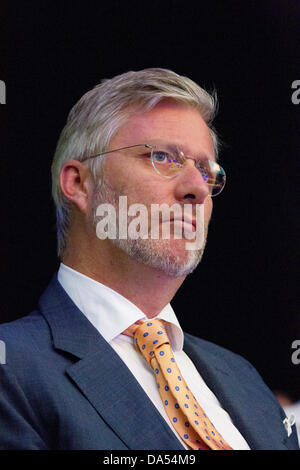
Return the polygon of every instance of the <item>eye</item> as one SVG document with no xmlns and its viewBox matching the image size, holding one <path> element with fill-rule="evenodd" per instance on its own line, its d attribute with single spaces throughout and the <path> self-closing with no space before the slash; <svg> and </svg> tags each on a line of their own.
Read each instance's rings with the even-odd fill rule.
<svg viewBox="0 0 300 470">
<path fill-rule="evenodd" d="M 172 160 L 170 154 L 164 151 L 159 151 L 159 150 L 153 152 L 153 159 L 155 163 L 167 163 L 168 161 L 171 162 Z"/>
<path fill-rule="evenodd" d="M 204 180 L 204 181 L 208 181 L 209 178 L 209 174 L 204 168 L 200 167 L 199 170 L 202 175 L 202 176 Z"/>
</svg>

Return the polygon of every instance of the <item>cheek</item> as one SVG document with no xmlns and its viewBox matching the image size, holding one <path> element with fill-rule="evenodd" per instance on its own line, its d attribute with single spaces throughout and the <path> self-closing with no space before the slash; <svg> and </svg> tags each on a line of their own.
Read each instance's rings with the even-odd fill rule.
<svg viewBox="0 0 300 470">
<path fill-rule="evenodd" d="M 204 211 L 205 219 L 208 223 L 210 219 L 212 214 L 213 206 L 212 198 L 208 197 L 207 200 L 208 201 L 205 201 Z"/>
<path fill-rule="evenodd" d="M 145 179 L 143 179 L 131 185 L 128 180 L 126 187 L 124 185 L 124 194 L 128 196 L 128 203 L 139 203 L 144 205 L 150 208 L 151 204 L 160 204 L 163 202 L 167 202 L 167 195 L 163 192 L 159 186 L 153 184 L 153 181 L 149 181 Z"/>
<path fill-rule="evenodd" d="M 154 184 L 153 179 L 146 176 L 139 176 L 139 178 L 136 174 L 127 172 L 125 173 L 119 173 L 118 177 L 111 179 L 111 186 L 118 195 L 123 196 L 127 196 L 128 200 L 128 204 L 138 203 L 143 204 L 147 206 L 153 203 L 159 203 L 167 201 L 167 196 L 162 189 L 160 184 Z"/>
<path fill-rule="evenodd" d="M 153 175 L 145 174 L 132 166 L 128 166 L 128 163 L 125 165 L 123 159 L 117 158 L 113 159 L 113 155 L 104 162 L 103 171 L 104 176 L 111 187 L 117 194 L 139 199 L 133 202 L 138 202 L 143 203 L 143 201 L 149 199 L 150 195 L 155 193 L 155 189 L 153 186 Z"/>
</svg>

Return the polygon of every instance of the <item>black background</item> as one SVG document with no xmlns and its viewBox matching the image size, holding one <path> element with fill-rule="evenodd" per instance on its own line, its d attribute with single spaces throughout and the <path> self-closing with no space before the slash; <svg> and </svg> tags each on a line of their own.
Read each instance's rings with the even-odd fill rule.
<svg viewBox="0 0 300 470">
<path fill-rule="evenodd" d="M 222 345 L 242 355 L 252 362 L 272 389 L 285 391 L 295 399 L 300 399 L 300 365 L 291 364 L 292 340 L 300 338 L 299 291 L 299 106 L 292 103 L 292 82 L 300 78 L 299 64 L 300 50 L 299 44 L 300 0 L 191 2 L 187 0 L 115 1 L 44 1 L 2 2 L 0 79 L 5 81 L 7 89 L 6 104 L 0 106 L 1 170 L 1 322 L 14 320 L 30 312 L 58 266 L 56 251 L 55 219 L 50 190 L 50 165 L 57 140 L 70 109 L 80 96 L 101 80 L 126 71 L 152 67 L 169 68 L 192 79 L 209 90 L 217 89 L 220 105 L 215 125 L 225 144 L 220 159 L 228 174 L 228 186 L 215 201 L 206 253 L 198 270 L 187 278 L 172 303 L 184 330 Z"/>
</svg>

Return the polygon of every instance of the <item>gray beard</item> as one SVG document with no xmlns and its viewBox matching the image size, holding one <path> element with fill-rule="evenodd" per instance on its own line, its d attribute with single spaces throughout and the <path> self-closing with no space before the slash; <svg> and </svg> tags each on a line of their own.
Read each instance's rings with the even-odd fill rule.
<svg viewBox="0 0 300 470">
<path fill-rule="evenodd" d="M 157 269 L 170 276 L 175 277 L 181 277 L 190 274 L 196 269 L 202 258 L 206 244 L 207 232 L 208 227 L 205 227 L 205 239 L 202 247 L 198 250 L 187 250 L 187 255 L 184 260 L 181 256 L 177 256 L 172 252 L 170 240 L 162 239 L 152 239 L 150 236 L 146 239 L 139 238 L 135 239 L 130 238 L 124 239 L 119 239 L 117 233 L 117 237 L 110 239 L 111 243 L 135 260 L 147 266 Z M 116 210 L 116 218 L 117 232 L 119 226 L 119 195 L 109 185 L 103 177 L 94 191 L 91 218 L 96 231 L 97 220 L 96 211 L 99 204 L 108 203 L 114 206 Z"/>
</svg>

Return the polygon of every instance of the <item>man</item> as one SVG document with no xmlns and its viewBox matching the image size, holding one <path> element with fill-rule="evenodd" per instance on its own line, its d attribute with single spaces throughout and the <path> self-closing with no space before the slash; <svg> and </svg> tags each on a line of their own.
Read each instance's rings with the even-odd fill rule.
<svg viewBox="0 0 300 470">
<path fill-rule="evenodd" d="M 169 303 L 187 275 L 193 271 L 201 260 L 212 210 L 212 200 L 225 186 L 225 173 L 217 162 L 217 138 L 211 124 L 215 109 L 215 100 L 191 80 L 164 69 L 149 69 L 126 73 L 104 82 L 83 96 L 71 111 L 58 143 L 52 167 L 53 195 L 57 212 L 58 251 L 61 262 L 60 269 L 41 298 L 37 310 L 20 320 L 1 326 L 0 335 L 6 346 L 6 364 L 1 365 L 0 428 L 0 448 L 5 449 L 243 449 L 298 449 L 296 431 L 273 396 L 251 365 L 239 356 L 210 343 L 183 333 Z M 167 219 L 160 204 L 173 209 Z M 156 335 L 150 346 L 147 329 L 154 326 L 149 335 Z M 171 229 L 168 236 L 162 236 L 165 225 Z M 157 237 L 153 228 L 160 229 Z M 142 353 L 149 348 L 149 356 Z"/>
</svg>

